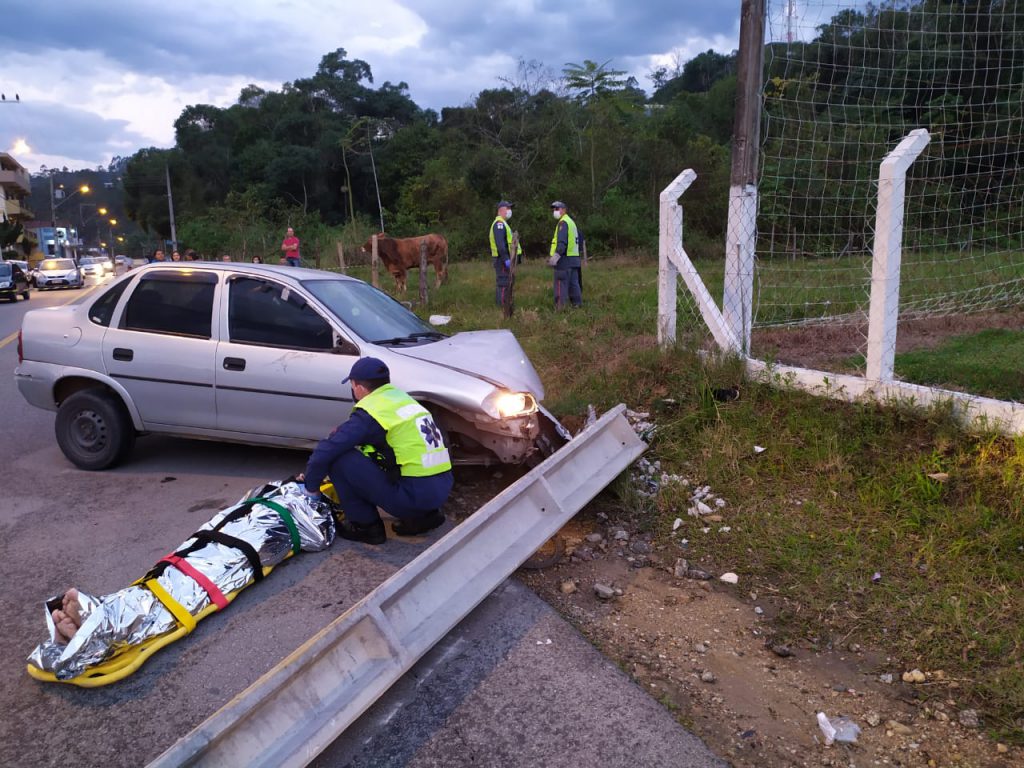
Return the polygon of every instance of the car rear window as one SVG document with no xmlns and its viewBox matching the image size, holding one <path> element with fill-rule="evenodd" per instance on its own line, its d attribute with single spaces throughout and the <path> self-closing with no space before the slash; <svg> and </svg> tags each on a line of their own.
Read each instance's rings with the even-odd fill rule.
<svg viewBox="0 0 1024 768">
<path fill-rule="evenodd" d="M 123 328 L 130 330 L 203 338 L 210 338 L 212 334 L 212 310 L 217 278 L 213 273 L 185 271 L 155 271 L 144 275 L 128 300 L 124 315 Z"/>
<path fill-rule="evenodd" d="M 89 312 L 89 318 L 94 323 L 105 327 L 109 327 L 116 305 L 130 282 L 131 281 L 126 279 L 121 281 L 113 286 L 108 290 L 96 301 L 91 306 Z"/>
</svg>

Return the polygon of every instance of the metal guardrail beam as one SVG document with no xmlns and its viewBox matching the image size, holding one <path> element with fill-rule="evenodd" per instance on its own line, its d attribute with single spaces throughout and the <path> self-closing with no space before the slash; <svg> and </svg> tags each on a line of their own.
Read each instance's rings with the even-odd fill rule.
<svg viewBox="0 0 1024 768">
<path fill-rule="evenodd" d="M 464 521 L 149 764 L 149 768 L 188 766 L 306 766 L 430 649 L 575 514 L 642 454 L 646 447 L 624 417 L 625 406 L 620 404 Z"/>
</svg>

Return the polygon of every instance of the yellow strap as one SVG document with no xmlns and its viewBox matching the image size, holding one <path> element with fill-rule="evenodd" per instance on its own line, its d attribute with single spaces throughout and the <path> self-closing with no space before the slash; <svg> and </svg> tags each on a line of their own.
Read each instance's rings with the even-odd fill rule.
<svg viewBox="0 0 1024 768">
<path fill-rule="evenodd" d="M 156 579 L 149 579 L 143 583 L 186 630 L 189 633 L 195 629 L 196 625 L 196 621 L 194 617 L 160 585 Z"/>
</svg>

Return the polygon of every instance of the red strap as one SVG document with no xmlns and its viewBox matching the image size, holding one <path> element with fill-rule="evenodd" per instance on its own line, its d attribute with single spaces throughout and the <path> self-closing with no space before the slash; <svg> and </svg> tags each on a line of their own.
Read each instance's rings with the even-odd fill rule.
<svg viewBox="0 0 1024 768">
<path fill-rule="evenodd" d="M 221 610 L 227 607 L 229 602 L 215 584 L 186 560 L 173 553 L 168 555 L 160 560 L 168 562 L 184 574 L 195 580 L 204 591 L 206 591 L 212 602 Z"/>
</svg>

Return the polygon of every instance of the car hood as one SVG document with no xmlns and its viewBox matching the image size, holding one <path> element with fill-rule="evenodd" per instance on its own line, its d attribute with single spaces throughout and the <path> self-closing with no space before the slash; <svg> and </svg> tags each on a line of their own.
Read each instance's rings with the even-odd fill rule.
<svg viewBox="0 0 1024 768">
<path fill-rule="evenodd" d="M 513 391 L 529 391 L 540 401 L 544 396 L 543 384 L 514 335 L 509 330 L 490 330 L 459 333 L 449 338 L 411 348 L 391 349 L 394 353 L 423 360 L 483 379 L 495 385 Z"/>
<path fill-rule="evenodd" d="M 38 270 L 38 273 L 47 277 L 65 277 L 74 273 L 78 270 L 74 269 L 69 269 L 67 270 L 62 269 L 58 270 Z"/>
</svg>

